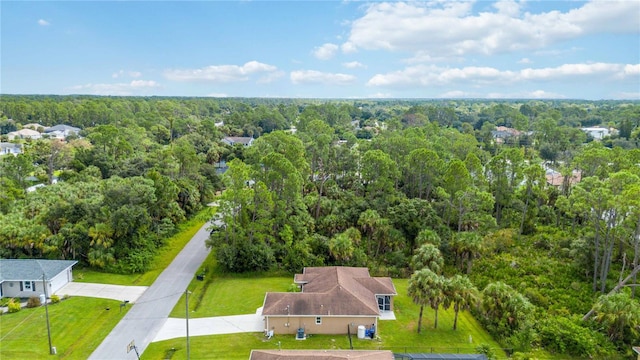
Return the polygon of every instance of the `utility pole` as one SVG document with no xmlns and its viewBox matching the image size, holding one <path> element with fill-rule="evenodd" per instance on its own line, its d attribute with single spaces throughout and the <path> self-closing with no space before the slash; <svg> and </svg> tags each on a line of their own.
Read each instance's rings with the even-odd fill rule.
<svg viewBox="0 0 640 360">
<path fill-rule="evenodd" d="M 52 344 L 50 326 L 48 310 L 47 298 L 48 298 L 47 290 L 46 277 L 45 273 L 43 271 L 43 286 L 45 298 L 44 300 L 45 304 L 46 319 L 48 338 L 49 347 L 50 355 L 54 355 Z"/>
<path fill-rule="evenodd" d="M 186 291 L 185 289 L 185 294 L 186 314 L 186 341 L 187 356 L 187 360 L 190 360 L 190 349 L 189 328 L 189 308 L 188 301 L 189 293 L 188 288 Z"/>
</svg>

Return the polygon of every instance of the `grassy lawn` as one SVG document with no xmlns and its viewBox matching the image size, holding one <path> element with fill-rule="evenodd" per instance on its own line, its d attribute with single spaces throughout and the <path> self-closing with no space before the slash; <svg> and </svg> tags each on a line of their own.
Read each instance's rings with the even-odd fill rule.
<svg viewBox="0 0 640 360">
<path fill-rule="evenodd" d="M 119 311 L 119 301 L 95 298 L 74 297 L 49 306 L 49 315 L 52 341 L 52 345 L 58 350 L 56 358 L 65 359 L 86 359 L 125 314 L 127 310 Z M 22 309 L 19 313 L 0 315 L 0 359 L 23 359 L 54 358 L 49 353 L 46 323 L 45 308 L 41 307 L 29 309 Z"/>
<path fill-rule="evenodd" d="M 190 318 L 248 314 L 255 313 L 257 308 L 262 306 L 266 292 L 270 291 L 281 292 L 286 292 L 288 288 L 293 282 L 293 276 L 260 276 L 257 280 L 256 275 L 244 274 L 222 274 L 216 273 L 212 266 L 208 265 L 206 269 L 204 281 L 193 280 L 189 286 L 190 294 L 189 300 Z M 171 313 L 169 317 L 185 318 L 185 299 L 183 295 Z M 215 263 L 212 259 L 216 254 L 211 253 L 204 264 L 210 264 Z"/>
<path fill-rule="evenodd" d="M 123 285 L 148 286 L 152 284 L 159 275 L 173 260 L 189 241 L 206 222 L 213 215 L 212 208 L 206 208 L 200 212 L 197 216 L 185 223 L 179 226 L 179 232 L 172 237 L 166 240 L 165 244 L 156 254 L 149 271 L 139 274 L 116 274 L 98 271 L 91 269 L 78 269 L 74 270 L 74 281 L 79 282 L 99 283 Z"/>
<path fill-rule="evenodd" d="M 506 358 L 506 354 L 498 348 L 501 348 L 469 313 L 460 313 L 457 332 L 452 330 L 454 312 L 439 310 L 439 329 L 433 329 L 433 310 L 425 309 L 422 334 L 417 334 L 417 324 L 419 309 L 406 295 L 407 279 L 395 279 L 394 283 L 399 295 L 394 299 L 396 321 L 380 321 L 378 325 L 380 341 L 353 339 L 354 349 L 385 349 L 397 352 L 441 352 L 454 353 L 475 352 L 475 347 L 481 344 L 487 344 L 495 351 L 499 358 Z M 275 336 L 270 340 L 266 340 L 262 333 L 238 334 L 192 337 L 190 351 L 192 359 L 218 358 L 233 359 L 247 359 L 251 349 L 277 349 L 279 342 L 282 349 L 350 349 L 349 340 L 346 335 L 313 335 L 305 341 L 296 341 L 292 335 Z M 257 307 L 261 306 L 266 291 L 284 291 L 292 281 L 292 277 L 265 277 L 249 279 L 238 277 L 225 277 L 214 279 L 206 290 L 199 309 L 189 314 L 195 317 L 249 313 L 253 313 Z M 180 338 L 151 344 L 143 354 L 142 359 L 186 359 L 186 339 Z M 171 315 L 175 317 L 184 317 L 184 301 L 181 307 L 179 303 Z M 199 290 L 195 288 L 192 297 L 196 297 Z"/>
</svg>

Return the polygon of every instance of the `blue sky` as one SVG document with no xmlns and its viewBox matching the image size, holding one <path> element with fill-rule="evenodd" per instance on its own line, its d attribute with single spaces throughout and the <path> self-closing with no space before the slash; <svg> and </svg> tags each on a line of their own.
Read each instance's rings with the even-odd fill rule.
<svg viewBox="0 0 640 360">
<path fill-rule="evenodd" d="M 1 1 L 0 94 L 64 94 L 335 98 L 557 98 L 580 99 L 640 99 L 640 1 L 503 1 L 360 2 L 356 1 L 201 1 L 195 2 L 147 1 L 123 2 Z"/>
</svg>

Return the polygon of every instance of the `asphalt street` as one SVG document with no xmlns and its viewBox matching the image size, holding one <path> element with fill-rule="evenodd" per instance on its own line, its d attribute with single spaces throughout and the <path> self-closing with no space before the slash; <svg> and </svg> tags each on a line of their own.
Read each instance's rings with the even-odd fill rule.
<svg viewBox="0 0 640 360">
<path fill-rule="evenodd" d="M 196 272 L 207 256 L 209 251 L 204 244 L 209 235 L 207 228 L 211 225 L 207 223 L 199 230 L 174 260 L 159 276 L 156 280 L 144 293 L 100 345 L 91 355 L 88 359 L 137 359 L 135 351 L 131 349 L 128 353 L 128 344 L 134 342 L 139 354 L 143 353 L 146 348 L 153 340 L 166 321 L 171 311 L 194 277 Z"/>
</svg>

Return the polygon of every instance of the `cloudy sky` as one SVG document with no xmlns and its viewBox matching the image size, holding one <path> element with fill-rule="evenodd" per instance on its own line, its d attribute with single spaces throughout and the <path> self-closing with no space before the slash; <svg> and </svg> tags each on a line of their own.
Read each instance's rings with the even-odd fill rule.
<svg viewBox="0 0 640 360">
<path fill-rule="evenodd" d="M 517 1 L 513 0 L 456 2 L 439 0 L 427 2 L 292 1 L 104 2 L 2 2 L 1 21 L 0 94 L 62 94 L 352 98 L 559 98 L 582 99 L 640 99 L 640 1 Z"/>
</svg>

